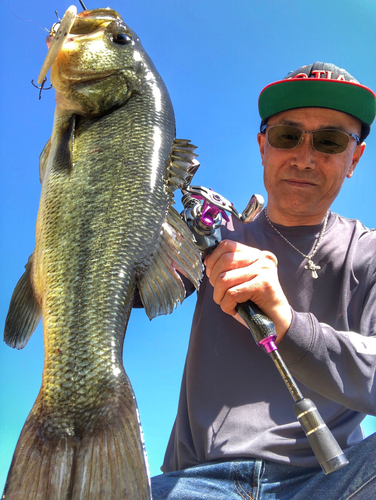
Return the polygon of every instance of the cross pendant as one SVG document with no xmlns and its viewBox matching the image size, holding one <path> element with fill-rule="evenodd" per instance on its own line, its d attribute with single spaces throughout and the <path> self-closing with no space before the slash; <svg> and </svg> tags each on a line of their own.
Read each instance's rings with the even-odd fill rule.
<svg viewBox="0 0 376 500">
<path fill-rule="evenodd" d="M 309 259 L 308 261 L 308 265 L 305 266 L 305 269 L 310 270 L 312 274 L 312 278 L 317 279 L 318 277 L 318 275 L 316 271 L 317 270 L 321 269 L 321 266 L 315 265 L 313 261 Z"/>
</svg>

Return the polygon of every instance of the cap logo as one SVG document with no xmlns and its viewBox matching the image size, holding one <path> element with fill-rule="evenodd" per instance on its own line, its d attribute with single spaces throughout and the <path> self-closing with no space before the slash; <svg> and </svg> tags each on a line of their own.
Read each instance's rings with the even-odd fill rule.
<svg viewBox="0 0 376 500">
<path fill-rule="evenodd" d="M 332 79 L 338 81 L 348 81 L 354 83 L 358 83 L 357 80 L 353 79 L 346 80 L 345 75 L 341 74 L 337 77 L 333 79 L 333 71 L 325 70 L 312 70 L 311 73 L 312 76 L 310 76 L 305 73 L 299 73 L 291 77 L 287 77 L 286 80 L 293 79 L 306 79 L 310 78 L 317 79 L 325 79 L 330 80 Z"/>
</svg>

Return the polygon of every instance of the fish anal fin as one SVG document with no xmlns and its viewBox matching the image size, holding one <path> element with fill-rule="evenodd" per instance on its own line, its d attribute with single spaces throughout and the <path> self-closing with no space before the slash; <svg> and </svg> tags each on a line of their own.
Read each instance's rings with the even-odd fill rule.
<svg viewBox="0 0 376 500">
<path fill-rule="evenodd" d="M 170 207 L 167 220 L 162 227 L 161 238 L 152 262 L 148 269 L 138 281 L 139 294 L 147 315 L 151 319 L 159 315 L 171 313 L 178 302 L 182 302 L 185 297 L 185 288 L 177 271 L 187 277 L 198 290 L 203 270 L 201 255 L 196 246 L 191 232 L 174 209 Z"/>
<path fill-rule="evenodd" d="M 4 335 L 5 342 L 11 347 L 21 349 L 25 346 L 40 321 L 41 315 L 41 308 L 35 296 L 32 285 L 31 278 L 33 256 L 31 256 L 25 267 L 25 271 L 18 282 L 12 295 L 8 312 L 5 324 Z"/>
<path fill-rule="evenodd" d="M 114 397 L 102 411 L 97 423 L 93 428 L 82 430 L 75 435 L 52 436 L 48 434 L 48 417 L 38 411 L 44 407 L 36 403 L 26 422 L 19 438 L 5 486 L 3 500 L 80 500 L 84 499 L 97 500 L 109 499 L 128 500 L 151 500 L 150 481 L 148 476 L 142 438 L 133 391 L 126 376 L 127 386 L 120 397 Z"/>
</svg>

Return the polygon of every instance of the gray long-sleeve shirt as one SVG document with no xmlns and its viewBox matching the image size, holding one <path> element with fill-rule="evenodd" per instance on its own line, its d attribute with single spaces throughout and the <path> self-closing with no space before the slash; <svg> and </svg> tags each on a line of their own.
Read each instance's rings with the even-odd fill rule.
<svg viewBox="0 0 376 500">
<path fill-rule="evenodd" d="M 263 214 L 247 226 L 232 220 L 222 228 L 222 237 L 272 252 L 277 256 L 280 282 L 293 310 L 292 323 L 284 339 L 279 345 L 279 351 L 304 395 L 314 401 L 321 415 L 344 450 L 364 439 L 360 424 L 366 413 L 376 415 L 376 388 L 374 383 L 376 360 L 376 231 L 365 228 L 359 221 L 346 219 L 334 213 L 330 214 L 326 231 L 313 261 L 321 266 L 317 279 L 313 279 L 310 271 L 304 268 L 308 261 L 285 242 L 271 227 Z M 168 445 L 162 470 L 168 472 L 219 459 L 244 458 L 259 458 L 301 466 L 316 467 L 318 463 L 293 412 L 293 401 L 273 362 L 255 343 L 249 331 L 230 316 L 222 312 L 212 299 L 213 288 L 205 277 L 199 292 L 182 383 L 177 416 Z M 276 225 L 279 231 L 307 256 L 311 252 L 322 226 L 287 227 Z"/>
</svg>

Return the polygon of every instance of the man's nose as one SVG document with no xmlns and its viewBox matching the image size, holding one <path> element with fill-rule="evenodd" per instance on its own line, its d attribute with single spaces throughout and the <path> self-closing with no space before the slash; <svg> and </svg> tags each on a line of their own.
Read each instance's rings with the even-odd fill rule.
<svg viewBox="0 0 376 500">
<path fill-rule="evenodd" d="M 306 133 L 302 133 L 302 135 L 297 146 L 292 149 L 293 153 L 291 160 L 291 164 L 302 170 L 307 169 L 311 169 L 316 168 L 316 156 L 317 152 L 313 147 L 312 134 Z"/>
</svg>

